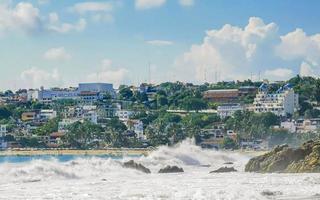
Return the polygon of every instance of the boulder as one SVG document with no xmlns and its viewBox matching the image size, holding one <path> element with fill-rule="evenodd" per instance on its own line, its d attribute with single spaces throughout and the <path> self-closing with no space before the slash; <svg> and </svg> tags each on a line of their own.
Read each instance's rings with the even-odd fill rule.
<svg viewBox="0 0 320 200">
<path fill-rule="evenodd" d="M 309 141 L 305 143 L 300 147 L 295 149 L 291 148 L 287 145 L 281 145 L 276 147 L 271 151 L 263 155 L 259 156 L 253 158 L 246 164 L 245 169 L 246 172 L 274 173 L 274 172 L 293 173 L 320 172 L 320 141 Z"/>
<path fill-rule="evenodd" d="M 233 165 L 235 163 L 231 162 L 226 162 L 223 164 L 228 165 Z"/>
<path fill-rule="evenodd" d="M 123 167 L 128 168 L 135 169 L 137 170 L 148 174 L 151 173 L 150 169 L 147 168 L 141 164 L 137 163 L 133 160 L 130 160 L 130 161 L 123 163 Z"/>
<path fill-rule="evenodd" d="M 222 167 L 218 169 L 210 172 L 211 173 L 222 173 L 233 172 L 237 172 L 236 168 L 235 170 L 234 167 Z"/>
<path fill-rule="evenodd" d="M 179 173 L 184 172 L 183 168 L 182 168 L 175 166 L 166 166 L 166 167 L 159 170 L 159 173 Z"/>
</svg>

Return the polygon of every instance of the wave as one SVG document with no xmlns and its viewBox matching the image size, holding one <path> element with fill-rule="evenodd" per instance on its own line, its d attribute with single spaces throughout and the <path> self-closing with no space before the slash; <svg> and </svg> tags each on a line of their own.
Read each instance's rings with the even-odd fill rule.
<svg viewBox="0 0 320 200">
<path fill-rule="evenodd" d="M 121 163 L 132 159 L 151 169 L 154 174 L 156 172 L 161 168 L 167 165 L 177 165 L 190 171 L 199 170 L 205 166 L 215 168 L 221 167 L 226 162 L 232 162 L 234 167 L 235 167 L 239 170 L 243 170 L 244 165 L 249 158 L 247 156 L 232 152 L 224 152 L 212 150 L 205 150 L 195 145 L 193 140 L 188 139 L 172 147 L 162 146 L 152 152 L 147 156 L 137 157 L 125 157 L 121 159 L 117 159 L 96 157 L 80 157 L 68 162 L 60 162 L 54 158 L 47 160 L 37 159 L 29 162 L 17 163 L 5 163 L 0 165 L 0 174 L 3 174 L 6 180 L 29 182 L 36 182 L 49 179 L 78 179 L 92 177 L 105 177 L 103 178 L 122 176 L 135 177 L 137 174 L 141 175 L 141 172 L 123 168 Z"/>
</svg>

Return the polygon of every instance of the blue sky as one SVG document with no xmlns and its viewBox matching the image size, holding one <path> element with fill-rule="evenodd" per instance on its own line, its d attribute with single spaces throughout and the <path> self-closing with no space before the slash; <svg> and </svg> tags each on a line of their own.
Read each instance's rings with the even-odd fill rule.
<svg viewBox="0 0 320 200">
<path fill-rule="evenodd" d="M 46 86 L 44 87 L 75 85 L 79 82 L 112 82 L 116 85 L 123 84 L 136 84 L 148 80 L 148 62 L 151 67 L 151 81 L 155 83 L 178 80 L 198 83 L 210 81 L 254 78 L 252 79 L 267 78 L 273 80 L 282 80 L 298 74 L 318 76 L 320 71 L 320 29 L 318 23 L 320 2 L 316 0 L 270 0 L 266 1 L 244 0 L 104 0 L 97 1 L 60 0 L 0 0 L 0 89 Z"/>
</svg>

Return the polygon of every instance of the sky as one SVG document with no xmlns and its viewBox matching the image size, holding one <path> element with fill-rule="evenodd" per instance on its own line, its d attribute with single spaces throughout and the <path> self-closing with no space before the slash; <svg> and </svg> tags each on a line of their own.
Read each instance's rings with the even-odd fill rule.
<svg viewBox="0 0 320 200">
<path fill-rule="evenodd" d="M 95 1 L 73 0 L 0 0 L 0 90 L 25 88 L 54 87 L 64 87 L 75 86 L 80 82 L 112 82 L 116 87 L 122 84 L 137 84 L 145 82 L 159 83 L 169 81 L 179 81 L 196 83 L 251 79 L 285 80 L 298 74 L 302 76 L 320 76 L 320 11 L 320 0 L 270 0 L 266 1 L 246 0 L 100 0 Z"/>
</svg>

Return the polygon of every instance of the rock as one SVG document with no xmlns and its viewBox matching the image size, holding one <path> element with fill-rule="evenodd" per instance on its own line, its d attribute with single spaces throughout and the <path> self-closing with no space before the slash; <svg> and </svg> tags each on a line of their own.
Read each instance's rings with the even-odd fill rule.
<svg viewBox="0 0 320 200">
<path fill-rule="evenodd" d="M 218 169 L 210 172 L 211 173 L 222 173 L 233 172 L 237 172 L 237 170 L 233 167 L 222 167 Z"/>
<path fill-rule="evenodd" d="M 123 167 L 128 168 L 135 169 L 137 170 L 148 174 L 151 173 L 150 169 L 147 168 L 141 164 L 139 164 L 132 160 L 129 161 L 124 163 L 123 162 Z"/>
<path fill-rule="evenodd" d="M 183 168 L 180 168 L 176 166 L 167 166 L 164 168 L 160 169 L 158 173 L 179 173 L 184 172 Z"/>
<path fill-rule="evenodd" d="M 272 151 L 263 155 L 252 158 L 245 166 L 245 171 L 248 172 L 272 173 L 277 172 L 282 173 L 280 172 L 287 173 L 311 173 L 320 172 L 320 141 L 308 141 L 298 148 L 297 149 L 291 148 L 287 145 L 283 145 L 275 147 Z"/>
<path fill-rule="evenodd" d="M 228 165 L 233 165 L 235 163 L 231 162 L 226 162 L 223 164 Z"/>
<path fill-rule="evenodd" d="M 282 192 L 278 191 L 274 191 L 274 192 L 269 190 L 265 190 L 261 192 L 261 195 L 266 196 L 271 196 L 282 195 Z"/>
</svg>

